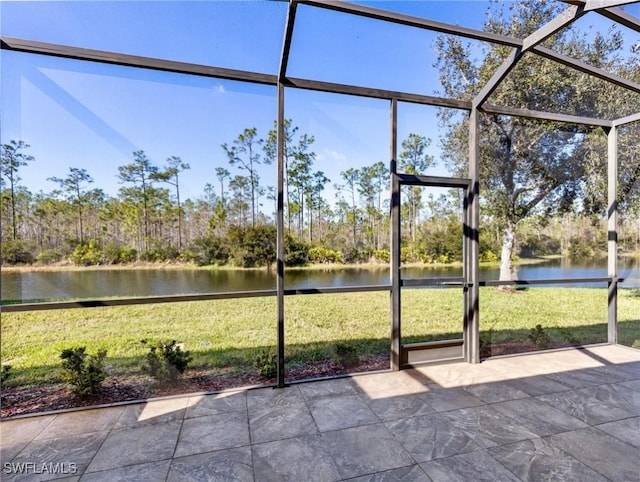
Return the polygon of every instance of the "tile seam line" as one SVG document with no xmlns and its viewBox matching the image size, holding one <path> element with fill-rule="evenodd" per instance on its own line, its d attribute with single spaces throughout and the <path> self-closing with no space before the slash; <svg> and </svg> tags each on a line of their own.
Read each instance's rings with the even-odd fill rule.
<svg viewBox="0 0 640 482">
<path fill-rule="evenodd" d="M 98 453 L 102 448 L 108 438 L 111 434 L 113 430 L 112 426 L 107 432 L 103 440 L 102 441 L 99 446 L 91 457 L 86 466 L 82 471 L 80 475 L 80 479 L 86 474 L 88 469 L 95 459 L 95 458 Z"/>
<path fill-rule="evenodd" d="M 173 461 L 176 457 L 176 453 L 178 445 L 180 441 L 180 438 L 182 434 L 184 426 L 184 423 L 187 411 L 185 406 L 185 409 L 181 420 L 180 421 L 180 429 L 179 429 L 170 459 L 170 463 L 166 478 L 164 479 L 167 480 L 168 478 L 169 473 L 171 470 L 171 466 L 173 465 Z"/>
<path fill-rule="evenodd" d="M 314 415 L 310 405 L 309 404 L 310 400 L 307 400 L 307 399 L 304 395 L 302 390 L 298 387 L 296 387 L 304 403 L 304 405 L 307 409 L 314 423 L 316 430 L 317 428 L 317 433 L 322 433 L 320 429 L 320 427 Z"/>
<path fill-rule="evenodd" d="M 139 463 L 131 463 L 120 465 L 117 467 L 107 468 L 99 470 L 86 473 L 86 470 L 80 475 L 81 479 L 84 475 L 93 474 L 98 474 L 107 472 L 123 468 L 134 467 L 140 465 L 150 464 L 163 462 L 167 461 L 171 462 L 173 460 L 173 456 L 169 458 L 167 458 Z M 58 479 L 56 479 L 50 479 L 54 481 Z M 169 467 L 170 470 L 171 463 Z"/>
<path fill-rule="evenodd" d="M 519 476 L 497 459 L 490 453 L 489 452 L 489 448 L 485 448 L 487 449 L 483 449 L 487 456 L 488 456 L 492 459 L 498 464 L 505 469 L 508 473 L 512 474 L 515 478 L 516 479 L 522 481 L 522 480 Z M 525 439 L 528 440 L 532 440 L 530 439 Z M 526 482 L 528 481 L 524 481 L 522 482 Z"/>
<path fill-rule="evenodd" d="M 563 454 L 567 458 L 571 459 L 579 464 L 584 466 L 592 470 L 596 473 L 600 475 L 607 480 L 614 482 L 608 478 L 603 475 L 602 474 L 586 464 L 583 463 L 579 460 L 552 443 L 550 440 L 545 440 L 545 439 L 557 434 L 550 434 L 545 436 L 538 438 L 544 441 Z M 512 472 L 517 479 L 522 480 L 522 479 Z M 523 441 L 519 442 L 514 442 L 513 444 L 525 442 Z M 499 447 L 507 447 L 505 445 Z M 500 463 L 504 466 L 500 461 L 496 459 Z M 508 471 L 511 470 L 506 467 Z M 526 439 L 529 440 L 535 440 L 533 439 Z M 526 480 L 522 482 L 527 482 Z M 494 459 L 496 458 L 492 456 Z"/>
<path fill-rule="evenodd" d="M 601 476 L 605 479 L 611 482 L 618 482 L 608 477 L 591 465 L 578 459 L 569 453 L 568 455 L 576 460 L 583 465 L 589 468 Z M 551 440 L 550 438 L 558 434 L 549 435 L 549 441 L 548 441 L 550 445 L 564 453 L 566 453 L 563 448 L 558 445 Z M 588 429 L 589 428 L 596 428 L 593 426 L 589 425 Z M 574 431 L 581 430 L 586 430 L 584 429 L 577 429 Z M 600 430 L 597 431 L 604 433 Z M 563 433 L 569 433 L 568 431 Z M 605 435 L 610 435 L 605 433 Z"/>
</svg>

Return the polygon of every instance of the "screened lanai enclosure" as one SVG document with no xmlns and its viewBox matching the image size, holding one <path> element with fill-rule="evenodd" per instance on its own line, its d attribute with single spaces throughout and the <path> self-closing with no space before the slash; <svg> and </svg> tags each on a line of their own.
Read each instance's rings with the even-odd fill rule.
<svg viewBox="0 0 640 482">
<path fill-rule="evenodd" d="M 640 345 L 640 3 L 621 0 L 513 2 L 365 2 L 293 0 L 286 2 L 4 2 L 2 6 L 2 235 L 3 249 L 2 364 L 12 366 L 15 384 L 51 379 L 61 349 L 75 344 L 105 350 L 118 374 L 137 372 L 152 341 L 175 340 L 191 353 L 193 375 L 219 381 L 206 388 L 275 383 L 279 388 L 296 379 L 455 361 L 478 363 L 486 357 L 532 350 L 599 344 Z M 243 278 L 218 264 L 271 267 L 242 270 Z M 545 268 L 532 271 L 536 264 L 511 264 L 519 255 Z M 589 261 L 572 270 L 569 254 Z M 7 263 L 10 248 L 25 257 Z M 246 261 L 251 241 L 253 262 Z"/>
</svg>

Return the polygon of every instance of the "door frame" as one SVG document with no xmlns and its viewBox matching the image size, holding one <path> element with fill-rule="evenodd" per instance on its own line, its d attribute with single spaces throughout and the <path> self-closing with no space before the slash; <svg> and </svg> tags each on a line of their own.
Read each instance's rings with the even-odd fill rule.
<svg viewBox="0 0 640 482">
<path fill-rule="evenodd" d="M 472 192 L 472 179 L 406 174 L 391 172 L 392 201 L 391 244 L 391 365 L 392 371 L 422 363 L 450 361 L 467 361 L 469 351 L 467 345 L 471 337 L 469 332 L 471 324 L 469 306 L 472 268 L 471 264 L 472 238 L 470 203 Z M 401 249 L 401 231 L 400 200 L 401 186 L 439 187 L 463 190 L 463 272 L 462 277 L 413 279 L 402 280 L 400 255 Z M 463 338 L 459 339 L 409 344 L 403 345 L 401 339 L 402 328 L 401 311 L 402 303 L 401 291 L 403 287 L 416 286 L 437 286 L 462 287 L 463 295 L 462 325 Z"/>
</svg>

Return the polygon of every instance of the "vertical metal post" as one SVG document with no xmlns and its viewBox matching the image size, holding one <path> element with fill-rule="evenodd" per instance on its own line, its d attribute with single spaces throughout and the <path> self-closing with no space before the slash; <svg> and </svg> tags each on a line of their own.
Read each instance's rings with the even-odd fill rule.
<svg viewBox="0 0 640 482">
<path fill-rule="evenodd" d="M 608 130 L 608 204 L 607 219 L 608 241 L 608 275 L 611 279 L 608 284 L 608 343 L 613 344 L 617 344 L 617 307 L 618 289 L 617 256 L 617 219 L 618 207 L 617 203 L 618 167 L 617 142 L 617 127 L 613 126 Z"/>
<path fill-rule="evenodd" d="M 469 253 L 464 263 L 468 263 L 466 267 L 468 282 L 466 306 L 467 311 L 465 337 L 465 358 L 468 363 L 480 363 L 480 344 L 479 327 L 480 323 L 479 310 L 479 187 L 479 110 L 474 107 L 470 113 L 469 122 L 469 177 L 471 181 L 468 206 L 469 210 Z"/>
<path fill-rule="evenodd" d="M 284 85 L 279 81 L 277 96 L 278 103 L 277 122 L 277 211 L 276 215 L 277 221 L 277 281 L 276 285 L 277 297 L 277 387 L 282 388 L 285 384 L 285 342 L 284 319 L 284 141 Z"/>
<path fill-rule="evenodd" d="M 401 248 L 400 215 L 400 184 L 397 174 L 397 99 L 393 98 L 391 102 L 390 111 L 390 123 L 391 127 L 390 138 L 390 159 L 391 219 L 390 227 L 391 245 L 390 267 L 391 289 L 391 358 L 390 362 L 391 370 L 399 370 L 400 366 L 401 332 L 401 295 L 400 272 Z"/>
<path fill-rule="evenodd" d="M 467 340 L 467 334 L 470 324 L 469 299 L 469 291 L 471 287 L 470 272 L 471 231 L 470 212 L 469 205 L 471 198 L 471 183 L 463 191 L 463 250 L 462 254 L 463 282 L 463 337 L 464 343 L 463 348 L 465 351 L 463 354 L 464 358 L 467 359 L 466 350 Z"/>
<path fill-rule="evenodd" d="M 277 279 L 276 284 L 277 306 L 277 388 L 285 387 L 285 357 L 284 294 L 284 176 L 285 124 L 284 101 L 285 93 L 284 86 L 297 7 L 297 0 L 291 0 L 288 9 L 277 83 L 277 191 L 277 211 L 276 215 L 277 233 Z"/>
</svg>

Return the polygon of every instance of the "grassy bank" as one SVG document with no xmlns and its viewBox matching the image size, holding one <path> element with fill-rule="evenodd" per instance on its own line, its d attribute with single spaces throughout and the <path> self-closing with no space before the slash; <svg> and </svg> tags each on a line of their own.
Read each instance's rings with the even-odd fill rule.
<svg viewBox="0 0 640 482">
<path fill-rule="evenodd" d="M 276 342 L 276 298 L 249 298 L 229 300 L 2 314 L 1 339 L 1 362 L 12 366 L 12 384 L 25 385 L 60 381 L 59 356 L 62 349 L 74 346 L 86 346 L 90 352 L 105 348 L 108 353 L 108 369 L 111 374 L 139 373 L 148 349 L 141 341 L 178 340 L 194 355 L 193 368 L 211 374 L 256 371 L 252 361 L 262 349 L 274 349 Z M 606 342 L 607 289 L 565 288 L 534 288 L 507 294 L 485 287 L 481 291 L 481 339 L 484 347 L 527 344 L 531 329 L 540 324 L 548 335 L 552 346 Z M 385 292 L 292 296 L 285 299 L 287 361 L 290 367 L 331 357 L 336 343 L 348 343 L 355 347 L 360 355 L 387 353 L 389 348 L 389 294 Z M 459 289 L 403 290 L 403 343 L 461 337 L 462 298 Z M 640 290 L 621 290 L 619 306 L 620 343 L 640 348 Z"/>
<path fill-rule="evenodd" d="M 2 265 L 1 270 L 6 273 L 42 272 L 81 271 L 98 270 L 197 270 L 219 270 L 240 271 L 263 270 L 274 270 L 275 266 L 252 268 L 246 268 L 230 265 L 211 265 L 199 266 L 192 263 L 180 262 L 138 262 L 123 264 L 80 266 L 65 262 L 44 265 L 35 264 L 31 265 Z M 388 269 L 390 264 L 380 261 L 369 261 L 371 262 L 346 264 L 340 263 L 311 263 L 305 266 L 287 267 L 287 271 L 308 270 L 332 270 L 355 269 Z M 401 264 L 405 268 L 427 268 L 462 267 L 462 262 L 442 263 L 432 263 L 412 262 Z M 561 256 L 547 256 L 538 258 L 522 258 L 515 261 L 514 266 L 537 264 L 543 263 L 553 259 L 561 258 Z M 499 267 L 500 262 L 481 262 L 481 267 Z"/>
</svg>

